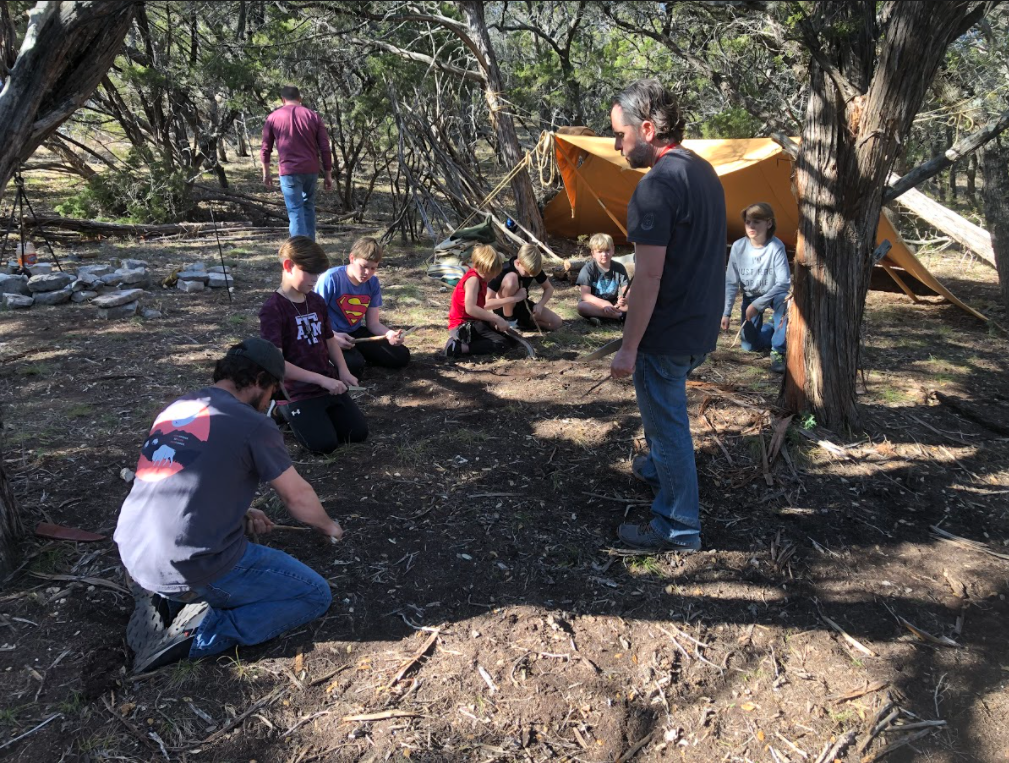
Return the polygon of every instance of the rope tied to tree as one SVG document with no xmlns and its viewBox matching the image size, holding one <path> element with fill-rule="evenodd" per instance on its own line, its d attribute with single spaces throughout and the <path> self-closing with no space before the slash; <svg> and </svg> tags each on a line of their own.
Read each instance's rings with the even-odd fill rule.
<svg viewBox="0 0 1009 763">
<path fill-rule="evenodd" d="M 541 187 L 551 188 L 556 184 L 558 175 L 558 168 L 556 160 L 556 145 L 554 132 L 543 131 L 533 151 L 538 177 Z"/>
</svg>

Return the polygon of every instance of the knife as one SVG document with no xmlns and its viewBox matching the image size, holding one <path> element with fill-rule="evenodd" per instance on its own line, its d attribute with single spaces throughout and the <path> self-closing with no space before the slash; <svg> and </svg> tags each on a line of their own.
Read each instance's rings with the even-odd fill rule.
<svg viewBox="0 0 1009 763">
<path fill-rule="evenodd" d="M 607 343 L 591 353 L 580 358 L 578 360 L 582 362 L 586 362 L 600 359 L 616 352 L 622 347 L 622 336 Z"/>
</svg>

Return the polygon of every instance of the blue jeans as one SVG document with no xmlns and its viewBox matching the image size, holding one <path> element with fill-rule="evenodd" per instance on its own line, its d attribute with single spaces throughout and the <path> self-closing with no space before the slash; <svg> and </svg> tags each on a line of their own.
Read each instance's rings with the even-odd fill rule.
<svg viewBox="0 0 1009 763">
<path fill-rule="evenodd" d="M 185 598 L 189 601 L 205 601 L 212 607 L 197 629 L 189 655 L 192 660 L 222 652 L 236 645 L 258 644 L 319 617 L 328 610 L 332 597 L 328 582 L 313 570 L 284 552 L 250 542 L 243 556 L 230 572 L 209 584 L 193 588 Z"/>
<path fill-rule="evenodd" d="M 639 352 L 636 359 L 634 381 L 646 440 L 650 449 L 641 475 L 657 490 L 652 507 L 652 527 L 664 539 L 680 545 L 697 548 L 700 542 L 699 494 L 693 444 L 690 432 L 686 401 L 686 377 L 705 360 L 706 355 L 686 356 L 655 355 Z"/>
<path fill-rule="evenodd" d="M 763 310 L 751 321 L 746 320 L 746 310 L 754 300 L 744 295 L 742 300 L 741 317 L 743 325 L 741 340 L 741 346 L 745 351 L 758 352 L 773 350 L 784 355 L 786 350 L 787 316 L 786 295 L 781 295 L 772 301 L 771 306 L 773 313 L 771 325 L 763 325 Z"/>
<path fill-rule="evenodd" d="M 318 176 L 316 173 L 280 175 L 280 185 L 284 198 L 289 217 L 289 230 L 291 238 L 299 235 L 310 237 L 314 242 L 316 229 L 315 198 L 315 193 Z"/>
</svg>

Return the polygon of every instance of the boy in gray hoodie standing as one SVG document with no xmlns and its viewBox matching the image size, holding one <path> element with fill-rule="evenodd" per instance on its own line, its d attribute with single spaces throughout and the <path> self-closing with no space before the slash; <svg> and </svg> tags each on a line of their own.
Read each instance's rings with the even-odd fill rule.
<svg viewBox="0 0 1009 763">
<path fill-rule="evenodd" d="M 784 373 L 787 326 L 787 299 L 790 289 L 790 270 L 783 241 L 773 236 L 776 226 L 773 208 L 768 203 L 760 202 L 749 206 L 741 212 L 747 236 L 736 241 L 731 248 L 725 281 L 725 299 L 721 328 L 728 331 L 731 311 L 740 286 L 743 291 L 741 311 L 742 327 L 741 345 L 744 350 L 755 352 L 771 351 L 771 370 L 777 373 Z M 763 314 L 769 307 L 773 312 L 771 325 L 763 325 Z"/>
</svg>

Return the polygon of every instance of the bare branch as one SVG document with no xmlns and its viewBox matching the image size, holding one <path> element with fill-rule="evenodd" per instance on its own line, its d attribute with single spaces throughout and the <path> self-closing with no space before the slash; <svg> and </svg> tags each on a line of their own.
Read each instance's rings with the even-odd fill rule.
<svg viewBox="0 0 1009 763">
<path fill-rule="evenodd" d="M 883 203 L 889 202 L 950 166 L 957 161 L 975 151 L 1009 128 L 1009 109 L 983 128 L 960 140 L 940 155 L 936 156 L 912 169 L 884 192 Z"/>
<path fill-rule="evenodd" d="M 438 60 L 432 56 L 418 52 L 406 50 L 385 42 L 376 40 L 365 40 L 358 38 L 349 38 L 351 43 L 364 46 L 372 46 L 393 54 L 405 59 L 426 64 L 439 70 L 478 84 L 483 85 L 485 80 L 481 73 L 461 68 Z"/>
</svg>

